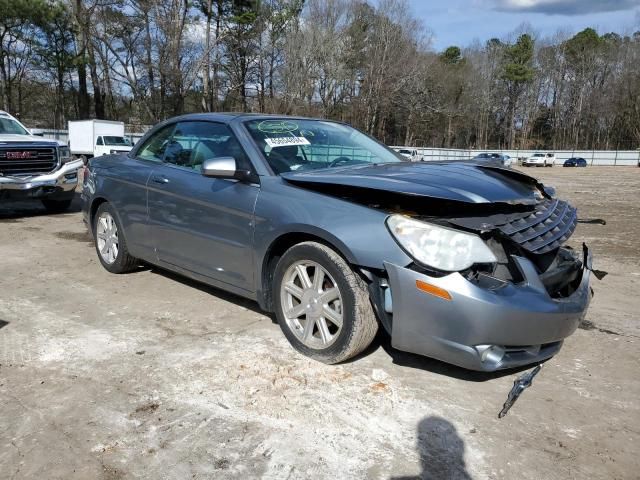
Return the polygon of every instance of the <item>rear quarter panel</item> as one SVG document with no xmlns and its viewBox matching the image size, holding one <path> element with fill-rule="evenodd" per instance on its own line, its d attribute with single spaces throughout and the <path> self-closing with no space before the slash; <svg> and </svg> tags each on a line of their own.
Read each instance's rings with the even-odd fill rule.
<svg viewBox="0 0 640 480">
<path fill-rule="evenodd" d="M 92 159 L 91 164 L 93 172 L 93 193 L 88 200 L 92 203 L 96 201 L 106 200 L 114 207 L 121 223 L 130 253 L 134 256 L 141 258 L 153 257 L 153 249 L 148 237 L 147 192 L 147 182 L 153 167 L 153 163 L 133 159 L 125 155 L 106 155 L 98 158 Z"/>
</svg>

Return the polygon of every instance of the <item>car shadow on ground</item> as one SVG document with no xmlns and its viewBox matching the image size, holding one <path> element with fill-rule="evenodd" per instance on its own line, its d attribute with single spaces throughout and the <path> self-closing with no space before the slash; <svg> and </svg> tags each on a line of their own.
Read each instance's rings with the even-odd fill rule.
<svg viewBox="0 0 640 480">
<path fill-rule="evenodd" d="M 449 421 L 437 416 L 428 416 L 419 422 L 417 430 L 417 451 L 419 455 L 421 472 L 415 476 L 393 476 L 389 480 L 420 480 L 443 479 L 470 480 L 471 476 L 467 471 L 464 457 L 465 449 L 464 442 L 457 432 L 456 428 Z"/>
<path fill-rule="evenodd" d="M 189 278 L 162 268 L 155 266 L 149 265 L 140 268 L 143 269 L 148 269 L 151 273 L 156 274 L 180 283 L 186 286 L 197 289 L 201 291 L 217 298 L 247 309 L 270 318 L 276 324 L 275 316 L 262 310 L 256 302 L 237 295 Z"/>
<path fill-rule="evenodd" d="M 370 346 L 354 357 L 341 363 L 348 364 L 370 355 L 381 348 L 388 354 L 394 364 L 402 367 L 418 369 L 470 382 L 482 382 L 510 375 L 530 369 L 532 365 L 502 370 L 495 372 L 486 372 L 472 371 L 431 358 L 398 350 L 391 346 L 391 339 L 389 334 L 380 327 L 378 334 Z M 274 324 L 278 323 L 274 313 L 263 311 L 256 302 L 237 295 L 200 282 L 156 266 L 140 266 L 140 270 L 148 270 L 153 273 L 202 291 L 221 300 L 229 302 L 271 319 Z"/>
<path fill-rule="evenodd" d="M 23 218 L 43 216 L 54 216 L 78 213 L 82 210 L 82 201 L 79 193 L 76 192 L 70 208 L 63 212 L 59 213 L 52 213 L 47 211 L 38 199 L 18 200 L 0 200 L 0 224 L 5 223 L 14 223 L 18 222 Z"/>
</svg>

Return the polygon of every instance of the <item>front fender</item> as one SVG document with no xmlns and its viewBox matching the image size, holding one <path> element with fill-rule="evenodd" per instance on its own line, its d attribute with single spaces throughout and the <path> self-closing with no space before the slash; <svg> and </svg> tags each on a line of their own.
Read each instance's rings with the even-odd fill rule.
<svg viewBox="0 0 640 480">
<path fill-rule="evenodd" d="M 283 238 L 292 234 L 300 234 L 304 236 L 316 237 L 325 243 L 332 246 L 350 263 L 357 263 L 356 256 L 348 245 L 343 240 L 332 233 L 331 232 L 317 226 L 303 223 L 288 223 L 278 225 L 277 228 L 269 232 L 260 243 L 260 248 L 256 250 L 260 258 L 264 258 L 272 248 L 272 246 L 276 244 Z"/>
<path fill-rule="evenodd" d="M 399 265 L 408 265 L 412 261 L 400 248 L 390 234 L 385 224 L 386 212 L 331 196 L 288 184 L 279 177 L 263 177 L 256 205 L 254 240 L 257 267 L 256 278 L 260 282 L 263 277 L 262 268 L 272 245 L 284 235 L 295 233 L 305 234 L 320 238 L 337 250 L 352 264 L 372 269 L 384 270 L 384 262 L 393 262 Z M 260 283 L 257 289 L 263 290 Z"/>
</svg>

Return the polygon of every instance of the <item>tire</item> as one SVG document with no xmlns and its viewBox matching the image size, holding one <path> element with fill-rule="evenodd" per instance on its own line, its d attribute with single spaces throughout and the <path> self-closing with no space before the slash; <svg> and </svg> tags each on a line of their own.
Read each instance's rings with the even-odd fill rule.
<svg viewBox="0 0 640 480">
<path fill-rule="evenodd" d="M 92 228 L 94 241 L 97 255 L 100 262 L 107 271 L 117 274 L 124 273 L 131 271 L 138 266 L 138 262 L 133 256 L 129 255 L 122 227 L 114 208 L 110 204 L 105 202 L 100 205 L 95 215 Z"/>
<path fill-rule="evenodd" d="M 46 210 L 50 213 L 61 213 L 69 209 L 74 198 L 70 198 L 68 199 L 60 200 L 46 199 L 42 199 L 41 201 Z"/>
<path fill-rule="evenodd" d="M 371 304 L 367 287 L 363 279 L 352 270 L 343 258 L 330 248 L 317 242 L 303 242 L 292 247 L 282 256 L 275 268 L 273 287 L 273 295 L 277 320 L 285 336 L 294 348 L 303 354 L 315 360 L 328 364 L 339 363 L 360 353 L 370 345 L 377 333 L 378 323 Z M 299 266 L 307 272 L 307 289 L 303 288 Z M 315 282 L 319 267 L 323 270 L 322 281 L 318 280 L 319 286 Z M 333 298 L 331 292 L 336 289 L 339 299 L 327 302 L 324 300 Z M 332 321 L 337 313 L 341 318 L 341 327 Z M 303 310 L 302 314 L 295 318 L 295 308 Z M 296 293 L 300 298 L 290 292 L 292 284 Z M 308 318 L 314 321 L 310 325 Z"/>
</svg>

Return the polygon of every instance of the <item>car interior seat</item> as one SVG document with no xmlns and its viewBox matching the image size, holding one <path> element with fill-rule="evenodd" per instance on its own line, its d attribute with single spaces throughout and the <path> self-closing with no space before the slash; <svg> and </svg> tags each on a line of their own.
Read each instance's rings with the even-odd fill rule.
<svg viewBox="0 0 640 480">
<path fill-rule="evenodd" d="M 269 162 L 274 171 L 279 174 L 280 173 L 291 171 L 291 165 L 298 165 L 306 161 L 298 155 L 298 146 L 294 145 L 288 145 L 284 146 L 273 147 L 268 157 Z"/>
<path fill-rule="evenodd" d="M 167 160 L 177 165 L 185 165 L 188 161 L 188 156 L 185 155 L 187 152 L 190 156 L 190 151 L 185 151 L 185 150 L 180 142 L 174 140 L 169 142 L 166 146 L 164 156 L 165 160 Z"/>
</svg>

